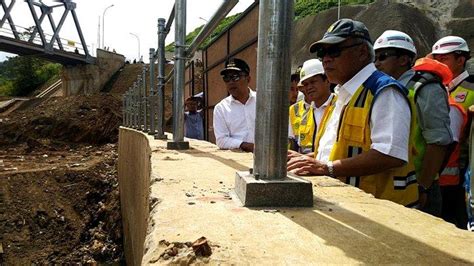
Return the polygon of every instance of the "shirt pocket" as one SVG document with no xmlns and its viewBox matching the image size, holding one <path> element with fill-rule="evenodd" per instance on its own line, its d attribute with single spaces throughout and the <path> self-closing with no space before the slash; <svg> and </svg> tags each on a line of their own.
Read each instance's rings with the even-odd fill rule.
<svg viewBox="0 0 474 266">
<path fill-rule="evenodd" d="M 367 121 L 368 113 L 365 108 L 351 107 L 346 110 L 345 118 L 343 123 L 343 130 L 342 134 L 343 138 L 347 140 L 352 142 L 361 143 L 361 144 L 365 142 L 365 129 L 367 125 L 368 127 Z"/>
</svg>

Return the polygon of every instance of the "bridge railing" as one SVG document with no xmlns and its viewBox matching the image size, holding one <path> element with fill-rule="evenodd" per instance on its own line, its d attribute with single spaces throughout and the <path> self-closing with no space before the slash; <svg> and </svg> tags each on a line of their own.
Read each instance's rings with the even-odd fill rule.
<svg viewBox="0 0 474 266">
<path fill-rule="evenodd" d="M 146 68 L 144 68 L 144 72 L 134 85 L 125 93 L 123 101 L 123 108 L 124 126 L 134 128 L 148 133 L 158 139 L 166 139 L 164 127 L 164 91 L 166 83 L 173 79 L 173 140 L 168 143 L 168 149 L 185 149 L 189 148 L 189 143 L 184 141 L 184 93 L 186 61 L 190 60 L 198 48 L 219 24 L 238 2 L 238 0 L 225 0 L 191 43 L 188 47 L 185 42 L 186 22 L 186 0 L 175 0 L 175 5 L 170 14 L 168 21 L 162 18 L 158 18 L 158 47 L 155 54 L 155 49 L 150 49 L 149 79 L 150 85 L 150 92 L 146 91 L 145 79 L 146 73 Z M 165 40 L 174 20 L 175 24 L 175 46 L 174 67 L 169 74 L 165 78 Z M 154 62 L 158 62 L 158 73 L 155 77 Z M 156 77 L 159 82 L 155 85 L 154 81 Z"/>
<path fill-rule="evenodd" d="M 67 39 L 59 37 L 62 45 L 62 49 L 57 42 L 53 42 L 53 49 L 61 50 L 68 52 L 81 54 L 82 55 L 86 55 L 82 43 L 76 40 Z M 35 44 L 42 46 L 42 42 L 41 38 L 37 35 L 32 39 L 30 39 L 31 33 L 31 28 L 27 28 L 19 25 L 14 25 L 16 29 L 20 29 L 19 38 L 18 40 Z M 15 39 L 14 33 L 11 29 L 11 25 L 7 22 L 5 22 L 5 25 L 0 28 L 0 36 L 3 36 Z M 50 39 L 54 36 L 53 35 L 45 32 L 44 35 Z"/>
<path fill-rule="evenodd" d="M 1 0 L 1 6 L 4 13 L 0 20 L 0 27 L 2 30 L 3 36 L 14 39 L 17 42 L 9 42 L 6 40 L 11 47 L 16 48 L 30 49 L 35 52 L 38 52 L 38 46 L 40 46 L 45 54 L 59 55 L 58 51 L 83 55 L 74 61 L 86 63 L 92 63 L 96 60 L 89 54 L 89 49 L 86 43 L 75 10 L 77 5 L 71 0 L 55 0 L 59 4 L 47 5 L 41 1 L 33 0 L 24 0 L 30 11 L 34 23 L 31 27 L 26 28 L 15 25 L 12 11 L 15 7 L 16 0 L 11 0 L 7 6 L 6 1 Z M 60 33 L 68 16 L 72 17 L 80 42 L 73 41 L 61 38 Z M 61 8 L 65 8 L 58 23 L 56 23 L 52 15 L 53 11 Z M 48 21 L 53 34 L 46 33 L 44 25 Z M 59 58 L 63 57 L 71 59 L 70 55 L 61 54 Z"/>
</svg>

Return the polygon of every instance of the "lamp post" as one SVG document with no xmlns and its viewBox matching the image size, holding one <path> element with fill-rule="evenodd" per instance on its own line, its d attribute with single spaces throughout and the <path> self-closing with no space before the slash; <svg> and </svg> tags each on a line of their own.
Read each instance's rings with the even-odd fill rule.
<svg viewBox="0 0 474 266">
<path fill-rule="evenodd" d="M 138 35 L 130 32 L 131 36 L 132 35 L 137 39 L 138 43 L 138 60 L 140 60 L 140 40 Z"/>
<path fill-rule="evenodd" d="M 114 4 L 111 4 L 111 5 L 105 8 L 103 12 L 102 21 L 102 47 L 104 50 L 105 46 L 105 29 L 104 31 L 105 27 L 105 14 L 108 9 L 114 6 Z"/>
</svg>

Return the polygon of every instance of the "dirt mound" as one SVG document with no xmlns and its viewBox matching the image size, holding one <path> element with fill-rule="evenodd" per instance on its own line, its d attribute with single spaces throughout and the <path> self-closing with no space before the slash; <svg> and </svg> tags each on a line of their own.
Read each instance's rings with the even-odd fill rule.
<svg viewBox="0 0 474 266">
<path fill-rule="evenodd" d="M 113 143 L 117 142 L 118 136 L 118 128 L 122 121 L 122 116 L 121 111 L 122 101 L 117 97 L 110 95 L 105 94 L 101 95 L 60 97 L 55 97 L 43 102 L 37 106 L 33 105 L 20 111 L 12 113 L 9 117 L 0 118 L 0 145 L 5 145 L 23 143 L 28 143 L 34 146 L 42 146 L 42 140 L 46 139 L 50 142 L 57 143 L 63 142 L 70 143 L 85 143 L 96 144 Z"/>
<path fill-rule="evenodd" d="M 117 153 L 115 145 L 109 144 L 103 147 L 90 150 L 103 158 L 100 162 L 90 167 L 74 169 L 68 169 L 57 164 L 57 169 L 45 171 L 21 172 L 10 174 L 3 174 L 0 170 L 0 227 L 2 231 L 0 242 L 3 246 L 4 254 L 0 254 L 0 262 L 3 258 L 5 265 L 84 263 L 93 263 L 97 262 L 106 263 L 123 262 L 122 241 L 122 234 L 116 166 Z"/>
<path fill-rule="evenodd" d="M 110 83 L 106 84 L 104 90 L 116 94 L 122 94 L 126 92 L 133 84 L 137 79 L 138 76 L 142 74 L 143 64 L 126 64 L 123 68 L 119 70 L 109 82 Z"/>
</svg>

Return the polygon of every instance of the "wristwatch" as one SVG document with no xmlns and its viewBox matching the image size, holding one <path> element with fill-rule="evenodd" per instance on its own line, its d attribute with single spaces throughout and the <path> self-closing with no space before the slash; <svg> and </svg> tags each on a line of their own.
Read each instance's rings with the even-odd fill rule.
<svg viewBox="0 0 474 266">
<path fill-rule="evenodd" d="M 328 172 L 330 177 L 334 178 L 337 176 L 335 176 L 333 163 L 332 161 L 328 161 L 327 164 Z"/>
</svg>

